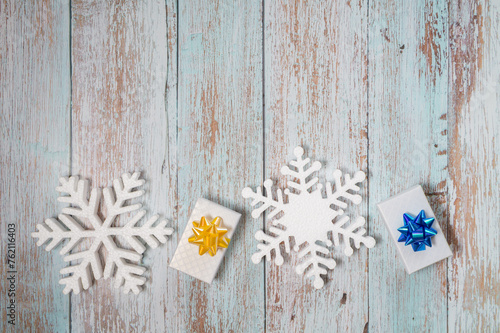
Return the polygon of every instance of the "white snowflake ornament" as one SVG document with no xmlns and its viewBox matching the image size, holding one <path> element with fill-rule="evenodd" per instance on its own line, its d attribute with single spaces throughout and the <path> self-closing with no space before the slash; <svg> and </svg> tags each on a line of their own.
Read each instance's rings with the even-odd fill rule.
<svg viewBox="0 0 500 333">
<path fill-rule="evenodd" d="M 364 217 L 358 217 L 354 222 L 346 226 L 350 218 L 343 213 L 348 204 L 340 200 L 350 201 L 356 204 L 360 204 L 362 200 L 361 195 L 349 193 L 359 191 L 357 184 L 366 179 L 363 171 L 357 171 L 352 179 L 347 173 L 342 186 L 342 171 L 336 170 L 333 174 L 335 181 L 334 190 L 330 183 L 326 182 L 326 197 L 322 193 L 323 184 L 318 184 L 318 177 L 311 178 L 312 174 L 321 169 L 321 163 L 317 161 L 309 165 L 311 160 L 307 158 L 303 159 L 304 151 L 302 147 L 296 147 L 293 152 L 297 159 L 289 163 L 292 168 L 284 165 L 281 170 L 281 174 L 295 177 L 287 182 L 288 188 L 282 191 L 278 188 L 273 196 L 273 182 L 269 179 L 264 182 L 265 194 L 260 186 L 255 192 L 250 188 L 245 188 L 242 192 L 243 198 L 253 198 L 252 207 L 260 205 L 252 210 L 252 217 L 257 218 L 269 209 L 268 219 L 274 221 L 267 234 L 260 230 L 255 234 L 256 239 L 262 242 L 257 245 L 258 250 L 252 257 L 252 261 L 257 265 L 265 256 L 269 262 L 274 251 L 274 261 L 277 266 L 282 265 L 284 261 L 279 244 L 284 243 L 285 252 L 290 254 L 290 237 L 294 237 L 295 243 L 294 250 L 298 252 L 299 258 L 308 257 L 296 267 L 297 274 L 302 274 L 311 266 L 306 277 L 314 276 L 314 287 L 318 289 L 323 288 L 324 282 L 320 275 L 327 275 L 327 269 L 333 269 L 336 264 L 335 259 L 324 257 L 330 253 L 329 246 L 340 246 L 341 235 L 345 246 L 344 255 L 349 256 L 353 255 L 352 241 L 355 247 L 359 249 L 362 242 L 368 249 L 375 246 L 375 239 L 365 235 L 366 231 L 363 227 L 365 223 Z M 285 202 L 283 192 L 289 201 Z"/>
<path fill-rule="evenodd" d="M 147 279 L 141 275 L 147 270 L 138 264 L 146 248 L 140 239 L 152 248 L 156 248 L 160 243 L 165 243 L 167 236 L 172 234 L 173 229 L 166 227 L 167 220 L 162 220 L 155 225 L 160 216 L 156 215 L 151 217 L 141 226 L 137 226 L 138 222 L 145 216 L 146 211 L 141 209 L 141 203 L 129 204 L 128 200 L 144 196 L 145 191 L 135 189 L 146 182 L 139 178 L 140 173 L 136 172 L 131 175 L 127 173 L 123 174 L 119 179 L 114 180 L 112 188 L 95 188 L 89 193 L 89 182 L 76 176 L 60 178 L 60 185 L 55 189 L 62 194 L 57 200 L 71 205 L 63 209 L 58 219 L 52 218 L 46 219 L 44 224 L 37 224 L 37 232 L 32 233 L 32 237 L 38 238 L 37 246 L 41 246 L 49 240 L 46 251 L 50 251 L 64 240 L 68 240 L 67 244 L 61 249 L 60 254 L 65 256 L 64 261 L 68 262 L 77 260 L 80 262 L 61 269 L 60 273 L 67 276 L 62 278 L 59 283 L 65 285 L 63 292 L 65 295 L 71 291 L 78 295 L 82 289 L 86 290 L 92 285 L 91 272 L 95 280 L 115 276 L 115 288 L 123 287 L 123 292 L 127 294 L 131 291 L 138 294 Z M 88 249 L 68 254 L 82 239 L 88 239 L 92 241 Z M 119 215 L 135 212 L 126 224 L 122 227 L 113 225 Z M 116 242 L 115 237 L 123 238 L 133 250 L 121 248 Z M 107 251 L 104 272 L 101 263 L 100 250 L 103 245 Z M 93 228 L 86 229 L 80 221 L 88 221 Z M 106 214 L 103 219 L 104 212 L 97 213 L 100 207 L 104 206 Z M 104 199 L 101 204 L 101 193 Z"/>
</svg>

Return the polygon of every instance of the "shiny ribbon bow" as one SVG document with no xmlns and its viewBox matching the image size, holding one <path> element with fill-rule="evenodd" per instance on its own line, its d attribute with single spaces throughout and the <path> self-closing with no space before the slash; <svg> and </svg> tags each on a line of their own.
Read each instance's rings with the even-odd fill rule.
<svg viewBox="0 0 500 333">
<path fill-rule="evenodd" d="M 403 216 L 404 220 L 404 226 L 397 229 L 401 234 L 397 242 L 405 242 L 405 246 L 411 245 L 415 252 L 426 250 L 426 246 L 432 247 L 431 238 L 437 234 L 436 230 L 431 228 L 431 227 L 436 218 L 427 218 L 423 209 L 415 218 L 406 212 Z"/>
<path fill-rule="evenodd" d="M 221 227 L 222 218 L 216 217 L 212 222 L 207 222 L 206 218 L 203 216 L 200 221 L 201 222 L 194 221 L 192 230 L 194 235 L 187 240 L 191 243 L 199 246 L 199 255 L 203 255 L 208 251 L 211 256 L 215 256 L 217 252 L 218 247 L 227 248 L 229 244 L 230 239 L 224 236 L 228 230 Z"/>
</svg>

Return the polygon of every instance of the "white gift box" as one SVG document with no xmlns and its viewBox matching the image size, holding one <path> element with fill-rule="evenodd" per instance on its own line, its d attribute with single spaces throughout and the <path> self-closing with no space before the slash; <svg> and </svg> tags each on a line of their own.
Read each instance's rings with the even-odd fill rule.
<svg viewBox="0 0 500 333">
<path fill-rule="evenodd" d="M 436 230 L 437 234 L 431 238 L 432 247 L 426 247 L 425 251 L 414 252 L 411 245 L 405 246 L 405 242 L 397 242 L 401 234 L 397 229 L 404 225 L 403 214 L 408 213 L 413 216 L 417 216 L 423 209 L 428 219 L 436 216 L 432 210 L 421 186 L 417 185 L 405 191 L 382 202 L 377 205 L 379 211 L 403 261 L 407 272 L 411 274 L 421 269 L 451 256 L 452 252 L 440 227 L 439 223 L 436 218 L 431 227 Z"/>
<path fill-rule="evenodd" d="M 199 252 L 199 246 L 195 244 L 189 243 L 188 239 L 194 234 L 192 230 L 193 226 L 193 221 L 199 221 L 204 216 L 208 221 L 212 221 L 215 217 L 222 217 L 222 222 L 221 227 L 228 230 L 225 236 L 231 239 L 235 231 L 241 216 L 241 214 L 206 199 L 200 198 L 196 203 L 180 241 L 169 266 L 210 284 L 212 282 L 224 257 L 225 253 L 227 249 L 219 248 L 213 257 L 206 253 L 200 257 Z M 229 244 L 231 247 L 232 239 Z"/>
</svg>

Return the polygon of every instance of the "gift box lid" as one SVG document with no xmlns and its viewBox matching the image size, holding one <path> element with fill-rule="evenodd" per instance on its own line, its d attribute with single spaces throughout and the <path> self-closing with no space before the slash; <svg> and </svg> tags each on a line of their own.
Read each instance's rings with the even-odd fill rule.
<svg viewBox="0 0 500 333">
<path fill-rule="evenodd" d="M 403 215 L 406 213 L 416 217 L 423 209 L 427 218 L 435 218 L 435 215 L 421 186 L 417 185 L 407 190 L 379 203 L 377 207 L 402 260 L 408 273 L 411 274 L 421 269 L 451 256 L 452 253 L 437 219 L 432 223 L 432 229 L 436 230 L 437 234 L 431 238 L 432 247 L 428 247 L 423 251 L 415 252 L 411 245 L 405 245 L 405 242 L 397 242 L 401 234 L 397 229 L 404 225 Z"/>
</svg>

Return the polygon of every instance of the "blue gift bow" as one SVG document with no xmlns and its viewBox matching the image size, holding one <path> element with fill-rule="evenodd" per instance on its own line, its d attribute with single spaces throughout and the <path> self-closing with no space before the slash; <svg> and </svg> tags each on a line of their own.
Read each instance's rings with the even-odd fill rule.
<svg viewBox="0 0 500 333">
<path fill-rule="evenodd" d="M 435 218 L 427 218 L 423 209 L 415 218 L 406 212 L 403 216 L 404 220 L 404 226 L 397 229 L 401 234 L 397 242 L 405 242 L 405 246 L 412 245 L 413 250 L 416 252 L 425 250 L 427 246 L 432 248 L 431 238 L 437 234 L 436 230 L 431 228 L 431 227 L 435 220 Z"/>
</svg>

